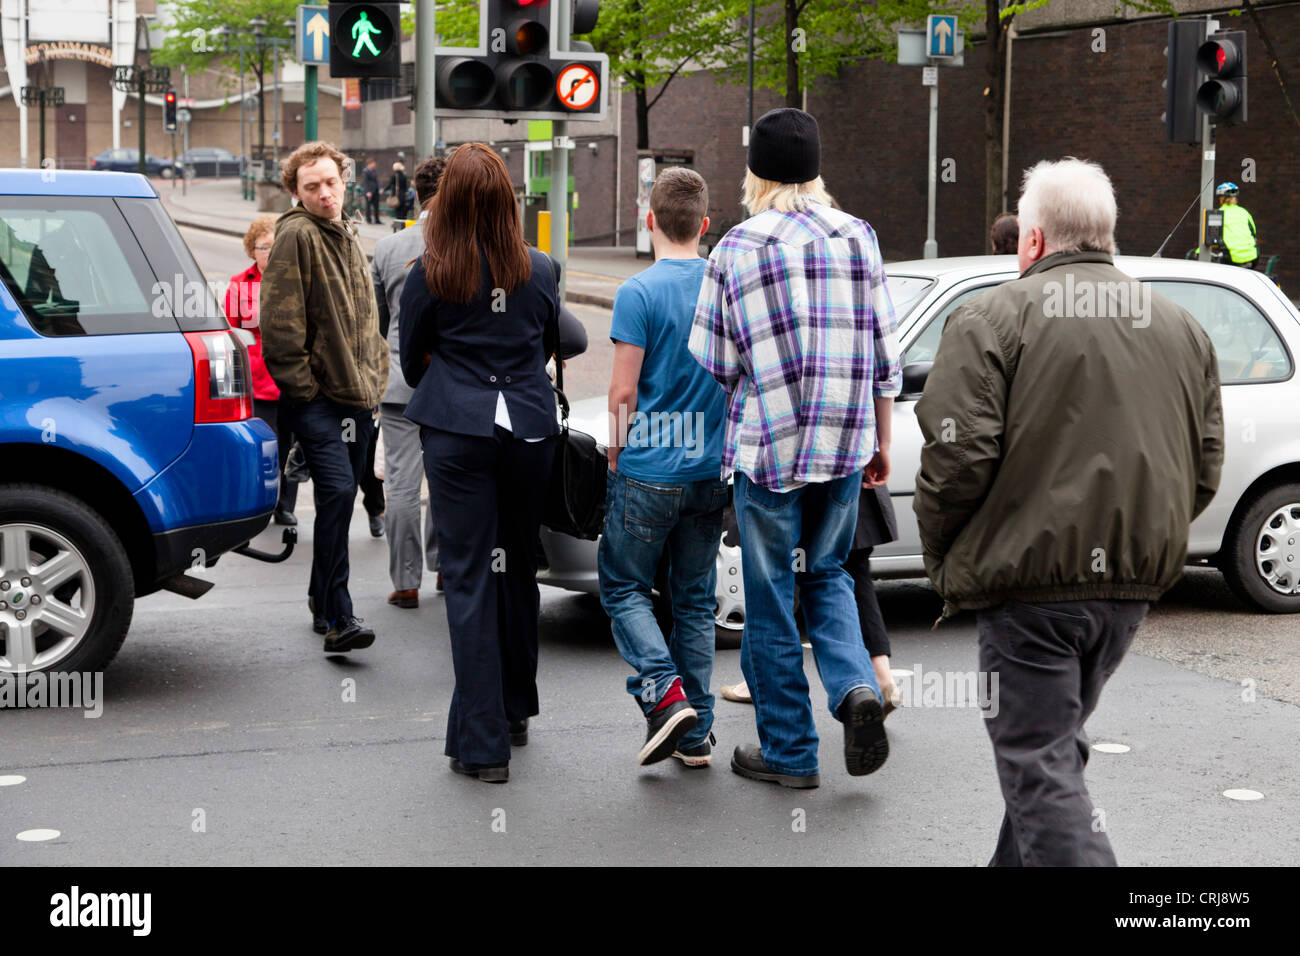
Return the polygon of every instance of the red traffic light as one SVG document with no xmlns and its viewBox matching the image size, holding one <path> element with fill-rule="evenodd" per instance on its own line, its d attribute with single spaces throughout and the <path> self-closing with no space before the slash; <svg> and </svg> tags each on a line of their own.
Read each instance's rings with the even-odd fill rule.
<svg viewBox="0 0 1300 956">
<path fill-rule="evenodd" d="M 168 105 L 173 105 L 176 101 L 176 93 L 168 91 L 165 95 L 165 100 Z"/>
<path fill-rule="evenodd" d="M 509 26 L 507 36 L 507 47 L 510 53 L 517 55 L 531 55 L 540 53 L 545 50 L 548 39 L 548 29 L 537 20 L 521 19 L 512 22 Z"/>
<path fill-rule="evenodd" d="M 1197 56 L 1198 65 L 1213 77 L 1231 76 L 1242 66 L 1242 53 L 1233 41 L 1224 39 L 1206 41 L 1199 49 Z"/>
</svg>

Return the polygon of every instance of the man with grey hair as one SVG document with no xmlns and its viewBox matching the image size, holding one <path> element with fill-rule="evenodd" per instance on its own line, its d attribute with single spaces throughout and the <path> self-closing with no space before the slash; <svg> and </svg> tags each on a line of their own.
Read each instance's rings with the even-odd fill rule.
<svg viewBox="0 0 1300 956">
<path fill-rule="evenodd" d="M 1025 174 L 1019 206 L 1019 278 L 972 299 L 949 318 L 917 414 L 925 439 L 914 502 L 928 574 L 945 601 L 944 617 L 966 608 L 977 613 L 980 668 L 999 677 L 986 717 L 1006 809 L 992 865 L 1115 865 L 1114 855 L 1088 795 L 1083 776 L 1090 745 L 1083 729 L 1104 685 L 1120 663 L 1149 607 L 1178 579 L 1186 562 L 1189 523 L 1208 505 L 1218 486 L 1223 454 L 1223 425 L 1216 356 L 1207 333 L 1185 309 L 1138 284 L 1113 265 L 1116 202 L 1110 181 L 1099 165 L 1069 158 L 1037 164 Z"/>
</svg>

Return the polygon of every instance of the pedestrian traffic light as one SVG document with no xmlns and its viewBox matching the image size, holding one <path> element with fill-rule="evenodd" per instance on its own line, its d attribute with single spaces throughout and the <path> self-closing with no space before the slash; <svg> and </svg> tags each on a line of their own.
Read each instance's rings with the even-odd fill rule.
<svg viewBox="0 0 1300 956">
<path fill-rule="evenodd" d="M 1197 94 L 1201 78 L 1196 55 L 1206 36 L 1206 21 L 1177 19 L 1170 22 L 1168 29 L 1166 96 L 1166 110 L 1164 116 L 1168 140 L 1172 142 L 1197 143 L 1201 142 L 1201 121 L 1197 106 Z"/>
<path fill-rule="evenodd" d="M 177 96 L 174 90 L 167 90 L 164 95 L 164 107 L 163 111 L 164 131 L 169 132 L 175 132 L 177 129 Z"/>
<path fill-rule="evenodd" d="M 330 76 L 336 78 L 394 78 L 400 76 L 401 56 L 401 32 L 399 3 L 363 3 L 331 2 L 329 8 Z"/>
<path fill-rule="evenodd" d="M 560 50 L 556 41 L 560 4 L 549 0 L 479 0 L 479 45 L 474 48 L 437 48 L 436 112 L 443 115 L 501 118 L 600 120 L 605 117 L 608 56 L 594 52 L 589 44 L 577 41 Z M 599 12 L 599 0 L 571 0 L 571 34 L 586 34 L 595 28 Z"/>
<path fill-rule="evenodd" d="M 1197 56 L 1198 66 L 1208 75 L 1197 91 L 1197 105 L 1217 122 L 1239 123 L 1247 121 L 1246 31 L 1223 31 L 1211 35 L 1199 48 Z"/>
</svg>

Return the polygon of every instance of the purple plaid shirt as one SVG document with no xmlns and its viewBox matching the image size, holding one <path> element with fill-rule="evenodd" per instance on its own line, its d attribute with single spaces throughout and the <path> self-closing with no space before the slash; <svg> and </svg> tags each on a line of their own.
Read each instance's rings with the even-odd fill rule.
<svg viewBox="0 0 1300 956">
<path fill-rule="evenodd" d="M 808 483 L 826 482 L 860 471 L 875 452 L 874 397 L 895 397 L 902 387 L 896 321 L 876 237 L 870 226 L 847 213 L 815 203 L 802 213 L 763 212 L 730 229 L 709 257 L 688 346 L 693 356 L 728 392 L 728 408 L 721 477 L 738 470 L 769 490 L 787 491 Z"/>
</svg>

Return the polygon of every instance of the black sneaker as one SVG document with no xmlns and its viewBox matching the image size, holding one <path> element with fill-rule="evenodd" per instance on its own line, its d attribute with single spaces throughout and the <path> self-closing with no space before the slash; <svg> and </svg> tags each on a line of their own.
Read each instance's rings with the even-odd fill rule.
<svg viewBox="0 0 1300 956">
<path fill-rule="evenodd" d="M 669 757 L 673 753 L 677 742 L 697 723 L 698 715 L 687 699 L 683 698 L 647 716 L 647 732 L 646 741 L 638 756 L 638 764 L 645 765 L 653 764 Z"/>
<path fill-rule="evenodd" d="M 324 651 L 328 653 L 340 652 L 366 648 L 372 645 L 375 639 L 374 631 L 363 626 L 362 620 L 354 617 L 342 617 L 329 629 L 324 642 Z"/>
<path fill-rule="evenodd" d="M 508 783 L 508 765 L 502 766 L 490 766 L 471 764 L 465 764 L 455 758 L 451 758 L 450 765 L 454 773 L 475 777 L 481 781 L 493 783 Z"/>
<path fill-rule="evenodd" d="M 691 747 L 685 748 L 680 747 L 674 750 L 671 756 L 682 761 L 685 766 L 693 768 L 709 767 L 711 761 L 712 747 L 717 741 L 711 731 L 707 739 Z"/>
<path fill-rule="evenodd" d="M 844 725 L 844 750 L 846 767 L 850 775 L 859 776 L 873 773 L 885 763 L 889 753 L 888 741 L 883 723 L 883 708 L 879 696 L 868 687 L 859 687 L 851 691 L 842 703 L 837 715 Z"/>
<path fill-rule="evenodd" d="M 369 517 L 369 530 L 372 537 L 378 538 L 383 536 L 385 532 L 384 514 L 374 515 Z"/>
<path fill-rule="evenodd" d="M 731 765 L 733 772 L 749 779 L 777 783 L 784 787 L 795 789 L 812 789 L 820 786 L 819 774 L 800 776 L 783 774 L 770 769 L 763 760 L 760 746 L 753 744 L 737 745 L 733 754 Z"/>
<path fill-rule="evenodd" d="M 329 629 L 328 621 L 324 617 L 319 614 L 313 596 L 308 596 L 308 606 L 313 618 L 312 627 L 315 633 L 323 635 L 327 633 Z"/>
<path fill-rule="evenodd" d="M 510 741 L 512 746 L 523 746 L 528 744 L 528 719 L 524 718 L 523 720 L 510 722 L 509 727 Z"/>
</svg>

